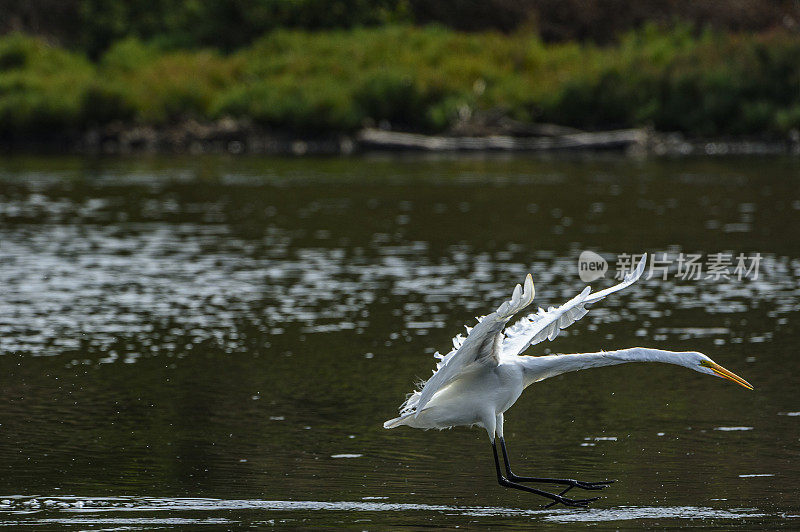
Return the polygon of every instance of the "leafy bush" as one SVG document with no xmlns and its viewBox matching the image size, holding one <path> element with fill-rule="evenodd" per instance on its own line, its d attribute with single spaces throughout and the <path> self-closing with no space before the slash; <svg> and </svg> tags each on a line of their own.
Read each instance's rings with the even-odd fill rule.
<svg viewBox="0 0 800 532">
<path fill-rule="evenodd" d="M 103 101 L 110 104 L 117 102 L 123 119 L 132 114 L 138 120 L 145 123 L 160 124 L 188 117 L 204 118 L 209 116 L 214 101 L 220 92 L 236 82 L 239 76 L 240 62 L 211 51 L 160 51 L 157 47 L 145 45 L 135 40 L 127 40 L 110 49 L 101 60 L 98 68 L 99 94 L 104 95 Z"/>
<path fill-rule="evenodd" d="M 13 35 L 0 40 L 0 137 L 11 137 L 33 135 L 52 136 L 67 128 L 80 127 L 82 120 L 83 94 L 92 81 L 92 65 L 80 56 L 49 46 L 38 40 L 20 35 Z"/>
<path fill-rule="evenodd" d="M 215 116 L 230 115 L 248 117 L 259 123 L 279 129 L 287 129 L 300 134 L 312 135 L 336 130 L 341 131 L 350 131 L 359 125 L 359 116 L 354 108 L 352 98 L 345 87 L 328 83 L 321 83 L 312 80 L 301 87 L 280 81 L 276 82 L 259 82 L 240 87 L 236 87 L 224 94 L 217 103 L 213 112 Z"/>
</svg>

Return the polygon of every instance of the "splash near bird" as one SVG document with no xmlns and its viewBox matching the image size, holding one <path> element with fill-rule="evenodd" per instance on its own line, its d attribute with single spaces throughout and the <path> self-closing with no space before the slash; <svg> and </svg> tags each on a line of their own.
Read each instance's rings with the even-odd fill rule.
<svg viewBox="0 0 800 532">
<path fill-rule="evenodd" d="M 541 309 L 520 319 L 511 326 L 505 327 L 511 318 L 531 304 L 535 295 L 531 274 L 526 277 L 524 287 L 516 286 L 510 299 L 499 306 L 495 312 L 478 319 L 478 324 L 472 329 L 467 328 L 467 336 L 458 335 L 453 340 L 454 348 L 446 355 L 435 354 L 440 360 L 433 375 L 407 398 L 400 408 L 400 416 L 385 422 L 384 427 L 389 429 L 404 425 L 415 428 L 427 429 L 477 425 L 485 428 L 491 442 L 498 482 L 502 486 L 530 492 L 552 500 L 546 507 L 558 504 L 582 507 L 599 498 L 571 499 L 564 496 L 570 489 L 601 490 L 614 481 L 586 482 L 569 479 L 525 477 L 512 473 L 503 432 L 504 414 L 518 399 L 525 388 L 534 383 L 567 372 L 631 362 L 660 362 L 683 366 L 701 373 L 726 379 L 752 390 L 752 386 L 745 380 L 714 362 L 707 356 L 698 352 L 674 352 L 640 347 L 590 353 L 542 356 L 526 356 L 521 354 L 529 347 L 545 340 L 555 340 L 559 332 L 584 316 L 587 306 L 631 285 L 641 277 L 646 265 L 646 254 L 634 270 L 621 283 L 593 294 L 588 286 L 577 296 L 557 308 Z M 558 494 L 527 486 L 522 483 L 546 483 L 566 486 Z M 499 441 L 506 473 L 501 470 L 497 449 Z"/>
</svg>

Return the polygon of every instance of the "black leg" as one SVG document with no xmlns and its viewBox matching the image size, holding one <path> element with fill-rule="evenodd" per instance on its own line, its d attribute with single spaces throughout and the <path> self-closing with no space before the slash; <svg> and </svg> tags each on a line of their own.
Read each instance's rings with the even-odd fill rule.
<svg viewBox="0 0 800 532">
<path fill-rule="evenodd" d="M 576 487 L 587 490 L 599 490 L 607 487 L 615 480 L 610 480 L 595 482 L 587 482 L 570 479 L 542 478 L 543 477 L 524 477 L 516 475 L 512 472 L 504 438 L 499 438 L 507 476 L 508 479 L 515 482 L 534 482 L 558 484 L 567 486 L 568 487 L 559 494 L 562 495 L 574 487 Z"/>
<path fill-rule="evenodd" d="M 495 442 L 492 442 L 493 454 L 495 463 L 498 482 L 501 486 L 512 488 L 532 493 L 551 499 L 553 502 L 545 507 L 560 503 L 570 506 L 581 507 L 587 507 L 590 502 L 599 499 L 598 497 L 587 499 L 574 500 L 564 497 L 560 494 L 551 493 L 513 482 L 503 476 L 501 470 L 496 446 Z M 568 490 L 565 490 L 561 493 L 564 493 Z"/>
</svg>

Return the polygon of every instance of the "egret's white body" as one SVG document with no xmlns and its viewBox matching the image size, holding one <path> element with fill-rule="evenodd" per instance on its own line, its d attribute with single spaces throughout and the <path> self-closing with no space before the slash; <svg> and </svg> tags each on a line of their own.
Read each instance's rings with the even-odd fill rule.
<svg viewBox="0 0 800 532">
<path fill-rule="evenodd" d="M 725 378 L 751 389 L 750 384 L 698 352 L 674 352 L 638 347 L 613 351 L 563 355 L 535 356 L 521 355 L 527 348 L 546 339 L 553 340 L 559 332 L 587 314 L 585 307 L 636 282 L 642 274 L 647 259 L 643 256 L 637 268 L 616 286 L 594 293 L 588 287 L 576 297 L 559 307 L 537 312 L 524 317 L 506 329 L 507 322 L 532 302 L 534 295 L 533 279 L 528 274 L 524 288 L 517 284 L 511 298 L 489 315 L 478 319 L 479 323 L 464 338 L 460 335 L 453 339 L 454 349 L 444 356 L 436 354 L 441 359 L 431 378 L 409 396 L 400 409 L 400 416 L 385 422 L 383 427 L 391 429 L 403 425 L 427 430 L 477 424 L 486 430 L 494 448 L 498 477 L 500 484 L 536 493 L 566 504 L 583 505 L 594 499 L 575 501 L 511 482 L 501 475 L 495 444 L 496 437 L 501 442 L 508 475 L 511 480 L 559 483 L 586 489 L 601 489 L 609 482 L 587 483 L 563 479 L 542 479 L 517 476 L 510 472 L 503 434 L 504 412 L 514 404 L 527 386 L 553 376 L 576 370 L 634 362 L 659 362 L 680 365 L 702 373 Z"/>
</svg>

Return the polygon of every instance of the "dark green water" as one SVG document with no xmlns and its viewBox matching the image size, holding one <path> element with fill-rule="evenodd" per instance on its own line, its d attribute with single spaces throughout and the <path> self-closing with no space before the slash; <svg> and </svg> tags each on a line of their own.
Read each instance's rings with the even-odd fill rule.
<svg viewBox="0 0 800 532">
<path fill-rule="evenodd" d="M 107 530 L 169 528 L 194 529 L 332 527 L 362 529 L 460 527 L 637 529 L 643 527 L 800 528 L 800 409 L 797 311 L 800 303 L 800 161 L 789 159 L 680 160 L 370 157 L 330 159 L 195 158 L 102 160 L 13 158 L 0 161 L 0 434 L 0 524 L 37 529 Z M 758 280 L 650 278 L 603 302 L 553 343 L 538 344 L 535 353 L 592 351 L 638 345 L 704 352 L 755 385 L 755 392 L 672 365 L 629 365 L 564 375 L 532 386 L 506 415 L 506 435 L 517 473 L 618 480 L 590 510 L 541 509 L 542 499 L 498 487 L 487 438 L 483 430 L 421 431 L 383 428 L 417 378 L 430 375 L 434 350 L 448 351 L 451 337 L 501 302 L 528 271 L 533 272 L 539 306 L 558 305 L 584 288 L 577 274 L 577 256 L 587 248 L 611 258 L 621 253 L 761 255 Z M 592 283 L 597 289 L 611 285 L 614 263 L 608 278 Z"/>
</svg>

